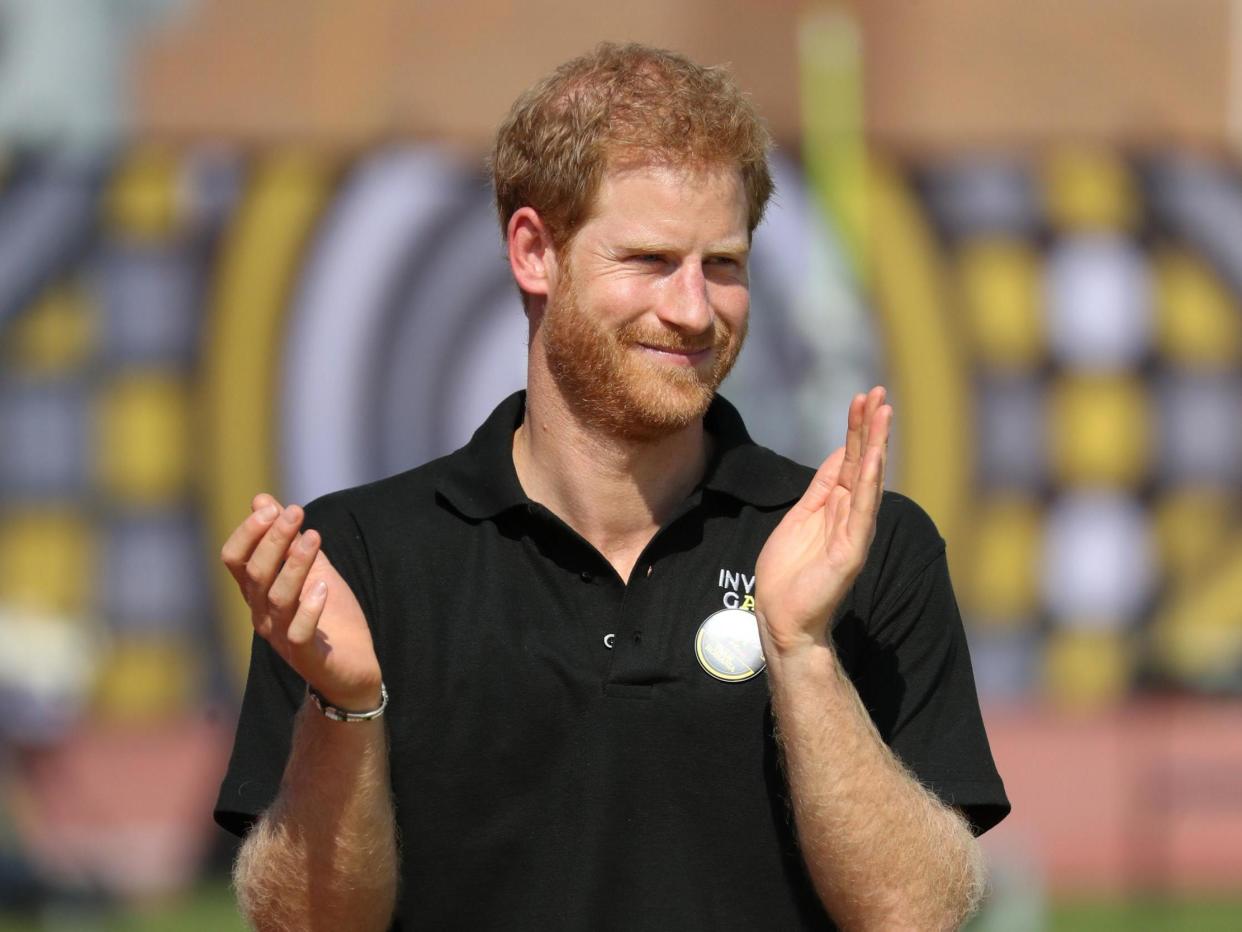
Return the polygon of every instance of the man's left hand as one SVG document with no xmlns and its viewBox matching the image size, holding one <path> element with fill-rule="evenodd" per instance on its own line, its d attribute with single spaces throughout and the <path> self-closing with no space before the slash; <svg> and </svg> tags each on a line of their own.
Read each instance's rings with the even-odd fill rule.
<svg viewBox="0 0 1242 932">
<path fill-rule="evenodd" d="M 855 395 L 849 409 L 846 443 L 822 463 L 804 494 L 770 535 L 756 563 L 756 611 L 766 654 L 771 662 L 773 652 L 781 657 L 828 643 L 830 619 L 864 564 L 874 533 L 882 494 L 892 408 L 885 401 L 885 388 L 876 386 L 866 395 Z"/>
</svg>

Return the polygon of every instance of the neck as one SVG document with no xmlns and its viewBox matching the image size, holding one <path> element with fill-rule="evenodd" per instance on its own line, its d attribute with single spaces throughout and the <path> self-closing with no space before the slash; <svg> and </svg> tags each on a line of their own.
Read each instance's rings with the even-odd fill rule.
<svg viewBox="0 0 1242 932">
<path fill-rule="evenodd" d="M 640 552 L 700 480 L 706 467 L 710 447 L 700 419 L 674 433 L 649 441 L 638 441 L 603 433 L 578 417 L 553 384 L 541 385 L 533 378 L 528 388 L 525 420 L 514 437 L 513 456 L 519 481 L 528 496 L 553 511 L 607 558 L 623 580 L 627 580 Z"/>
</svg>

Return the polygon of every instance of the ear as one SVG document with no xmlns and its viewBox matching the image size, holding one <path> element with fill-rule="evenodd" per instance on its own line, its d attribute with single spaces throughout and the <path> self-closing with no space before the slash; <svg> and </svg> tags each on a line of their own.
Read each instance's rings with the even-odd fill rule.
<svg viewBox="0 0 1242 932">
<path fill-rule="evenodd" d="M 532 207 L 524 206 L 516 211 L 509 220 L 507 230 L 508 258 L 512 273 L 520 289 L 526 294 L 546 297 L 549 293 L 555 272 L 556 258 L 551 236 L 541 217 Z"/>
</svg>

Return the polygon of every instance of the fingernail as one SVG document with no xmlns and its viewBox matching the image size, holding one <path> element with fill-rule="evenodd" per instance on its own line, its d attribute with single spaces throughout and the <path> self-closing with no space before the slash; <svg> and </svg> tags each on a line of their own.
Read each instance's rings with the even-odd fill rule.
<svg viewBox="0 0 1242 932">
<path fill-rule="evenodd" d="M 274 520 L 279 512 L 279 510 L 275 505 L 269 504 L 260 509 L 257 513 L 258 517 L 265 522 Z"/>
<path fill-rule="evenodd" d="M 326 595 L 327 589 L 326 581 L 320 580 L 313 585 L 311 593 L 312 597 L 316 599 L 321 599 Z"/>
<path fill-rule="evenodd" d="M 285 508 L 282 517 L 283 522 L 287 524 L 294 524 L 297 520 L 296 514 L 292 506 L 290 506 Z"/>
</svg>

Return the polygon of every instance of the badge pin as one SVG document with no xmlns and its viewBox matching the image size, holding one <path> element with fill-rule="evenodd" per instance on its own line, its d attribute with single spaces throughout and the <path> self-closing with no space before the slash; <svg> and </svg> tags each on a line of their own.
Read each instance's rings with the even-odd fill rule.
<svg viewBox="0 0 1242 932">
<path fill-rule="evenodd" d="M 742 609 L 724 609 L 711 615 L 702 622 L 695 636 L 694 647 L 696 656 L 703 669 L 714 678 L 727 682 L 741 682 L 757 676 L 766 667 L 755 614 Z"/>
</svg>

